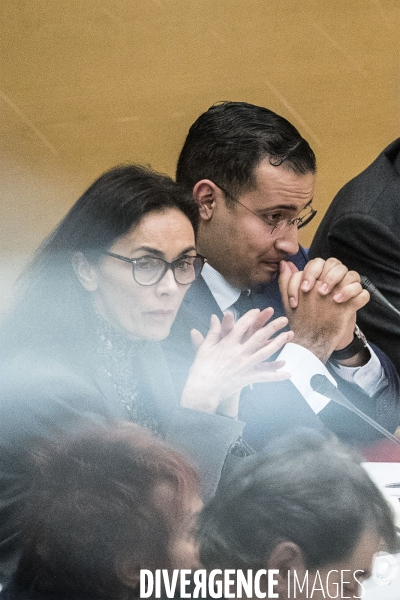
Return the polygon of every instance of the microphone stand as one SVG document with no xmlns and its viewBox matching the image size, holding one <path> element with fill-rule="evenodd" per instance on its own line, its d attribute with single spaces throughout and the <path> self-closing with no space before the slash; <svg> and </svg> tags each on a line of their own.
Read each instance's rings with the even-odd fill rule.
<svg viewBox="0 0 400 600">
<path fill-rule="evenodd" d="M 342 394 L 328 379 L 325 375 L 317 374 L 311 378 L 310 383 L 313 390 L 327 397 L 342 406 L 353 412 L 378 431 L 397 445 L 400 446 L 400 440 L 377 422 L 359 409 Z"/>
<path fill-rule="evenodd" d="M 366 290 L 370 293 L 371 299 L 392 311 L 398 316 L 400 316 L 400 311 L 391 304 L 385 297 L 367 277 L 361 274 L 360 279 L 362 288 Z"/>
</svg>

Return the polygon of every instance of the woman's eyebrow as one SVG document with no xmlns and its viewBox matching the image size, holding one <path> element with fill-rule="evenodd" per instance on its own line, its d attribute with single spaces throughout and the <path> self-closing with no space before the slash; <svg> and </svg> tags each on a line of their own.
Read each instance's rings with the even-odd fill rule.
<svg viewBox="0 0 400 600">
<path fill-rule="evenodd" d="M 134 252 L 140 251 L 144 251 L 149 252 L 156 255 L 160 257 L 164 257 L 165 255 L 165 253 L 154 248 L 149 246 L 141 246 L 134 249 Z"/>
<path fill-rule="evenodd" d="M 149 246 L 141 246 L 137 248 L 135 248 L 134 252 L 141 251 L 145 251 L 155 255 L 161 258 L 165 258 L 165 253 Z M 184 249 L 179 253 L 178 257 L 179 257 L 186 254 L 191 251 L 196 251 L 196 250 L 195 246 L 191 246 Z"/>
<path fill-rule="evenodd" d="M 178 256 L 181 256 L 186 254 L 191 251 L 196 251 L 196 250 L 195 246 L 191 246 L 187 248 L 186 248 L 180 252 Z"/>
</svg>

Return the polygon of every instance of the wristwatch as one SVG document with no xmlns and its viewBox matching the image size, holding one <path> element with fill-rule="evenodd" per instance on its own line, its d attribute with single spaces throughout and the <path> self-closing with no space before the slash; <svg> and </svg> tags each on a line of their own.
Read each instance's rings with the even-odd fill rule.
<svg viewBox="0 0 400 600">
<path fill-rule="evenodd" d="M 353 339 L 344 349 L 333 351 L 329 359 L 334 362 L 345 360 L 351 358 L 363 350 L 367 345 L 367 340 L 365 336 L 360 329 L 357 324 L 355 326 Z"/>
</svg>

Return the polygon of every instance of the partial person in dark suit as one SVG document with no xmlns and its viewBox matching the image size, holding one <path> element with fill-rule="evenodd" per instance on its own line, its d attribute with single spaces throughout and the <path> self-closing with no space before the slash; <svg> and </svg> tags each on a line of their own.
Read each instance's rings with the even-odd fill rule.
<svg viewBox="0 0 400 600">
<path fill-rule="evenodd" d="M 349 269 L 354 269 L 366 276 L 400 312 L 400 139 L 397 139 L 384 150 L 369 167 L 345 185 L 337 194 L 328 209 L 316 233 L 310 249 L 310 256 L 326 258 L 334 256 L 341 260 Z M 400 316 L 373 300 L 360 310 L 358 318 L 360 326 L 369 339 L 385 351 L 400 373 Z"/>
<path fill-rule="evenodd" d="M 212 313 L 220 316 L 230 311 L 237 317 L 249 308 L 272 306 L 276 316 L 286 314 L 295 335 L 293 344 L 287 344 L 281 355 L 292 374 L 291 381 L 273 385 L 273 389 L 258 385 L 242 394 L 239 416 L 247 423 L 245 430 L 246 440 L 255 448 L 261 447 L 271 433 L 294 424 L 321 426 L 321 421 L 348 442 L 364 445 L 376 438 L 375 431 L 356 417 L 312 391 L 308 382 L 315 369 L 324 363 L 343 393 L 363 410 L 394 432 L 399 421 L 399 380 L 393 365 L 383 353 L 362 341 L 355 332 L 357 310 L 365 305 L 370 295 L 361 288 L 359 274 L 349 270 L 336 259 L 307 261 L 307 257 L 298 244 L 298 229 L 308 223 L 315 214 L 312 204 L 316 166 L 315 155 L 307 142 L 287 120 L 264 108 L 240 102 L 228 102 L 213 106 L 199 117 L 190 129 L 178 161 L 176 178 L 187 190 L 191 190 L 200 210 L 200 219 L 197 242 L 199 251 L 207 260 L 201 276 L 186 295 L 165 345 L 174 380 L 183 386 L 194 354 L 191 348 L 190 329 L 197 328 L 204 336 Z M 194 340 L 199 346 L 202 337 L 195 333 Z"/>
</svg>

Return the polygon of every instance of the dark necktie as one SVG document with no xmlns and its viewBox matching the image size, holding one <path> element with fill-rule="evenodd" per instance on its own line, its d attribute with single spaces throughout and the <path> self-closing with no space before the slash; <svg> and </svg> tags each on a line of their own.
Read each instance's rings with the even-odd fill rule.
<svg viewBox="0 0 400 600">
<path fill-rule="evenodd" d="M 252 298 L 252 294 L 247 290 L 242 290 L 242 291 L 238 299 L 232 306 L 236 310 L 238 314 L 238 319 L 250 310 L 254 308 Z"/>
</svg>

